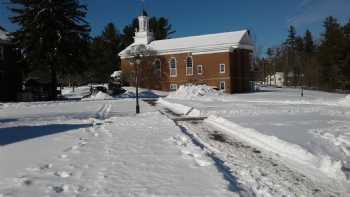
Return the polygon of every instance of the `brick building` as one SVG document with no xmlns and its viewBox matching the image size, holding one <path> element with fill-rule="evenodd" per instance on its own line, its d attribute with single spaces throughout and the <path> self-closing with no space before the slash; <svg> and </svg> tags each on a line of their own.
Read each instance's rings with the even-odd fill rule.
<svg viewBox="0 0 350 197">
<path fill-rule="evenodd" d="M 149 18 L 146 16 L 139 16 L 139 29 L 135 34 L 134 43 L 120 53 L 122 70 L 124 75 L 132 76 L 134 68 L 130 61 L 129 52 L 133 46 L 141 44 L 145 45 L 148 49 L 155 52 L 153 56 L 146 59 L 141 66 L 143 80 L 140 86 L 167 91 L 176 90 L 180 85 L 191 84 L 204 84 L 215 87 L 229 93 L 248 92 L 253 78 L 252 65 L 252 60 L 254 47 L 248 30 L 221 33 L 162 40 L 154 40 L 152 32 L 149 31 Z"/>
</svg>

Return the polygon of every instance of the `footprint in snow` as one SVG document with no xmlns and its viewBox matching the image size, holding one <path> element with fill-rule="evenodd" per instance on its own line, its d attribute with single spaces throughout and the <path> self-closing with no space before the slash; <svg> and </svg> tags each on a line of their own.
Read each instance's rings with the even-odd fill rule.
<svg viewBox="0 0 350 197">
<path fill-rule="evenodd" d="M 40 165 L 40 170 L 45 170 L 50 169 L 54 166 L 51 164 L 46 164 L 41 166 Z"/>
<path fill-rule="evenodd" d="M 68 155 L 64 154 L 63 154 L 59 156 L 59 158 L 64 160 L 68 158 Z"/>
<path fill-rule="evenodd" d="M 200 167 L 204 167 L 209 166 L 213 163 L 212 162 L 198 159 L 195 159 L 196 164 Z"/>
<path fill-rule="evenodd" d="M 49 189 L 54 192 L 56 193 L 60 193 L 67 192 L 69 190 L 69 186 L 67 185 L 63 185 L 59 186 L 49 186 Z"/>
<path fill-rule="evenodd" d="M 55 172 L 54 175 L 62 178 L 67 178 L 73 175 L 71 174 L 73 173 L 64 172 L 66 171 L 63 171 L 59 172 Z"/>
</svg>

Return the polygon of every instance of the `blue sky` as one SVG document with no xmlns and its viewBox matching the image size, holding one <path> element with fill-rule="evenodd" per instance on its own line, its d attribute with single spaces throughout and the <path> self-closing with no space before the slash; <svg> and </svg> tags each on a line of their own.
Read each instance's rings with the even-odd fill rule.
<svg viewBox="0 0 350 197">
<path fill-rule="evenodd" d="M 252 30 L 256 39 L 257 48 L 264 48 L 276 46 L 286 37 L 288 26 L 292 24 L 296 26 L 298 32 L 301 33 L 309 28 L 318 38 L 322 28 L 322 22 L 326 16 L 332 15 L 338 18 L 340 22 L 344 23 L 350 19 L 350 0 L 145 0 L 146 8 L 150 15 L 161 16 L 168 18 L 176 31 L 175 37 L 187 36 L 229 31 L 237 30 L 248 28 Z M 119 29 L 133 20 L 131 19 L 139 14 L 141 7 L 141 0 L 81 0 L 81 2 L 87 4 L 89 9 L 87 20 L 90 22 L 93 35 L 99 34 L 107 22 L 114 22 Z M 5 0 L 0 0 L 0 24 L 10 31 L 15 29 L 15 26 L 10 23 L 7 18 L 11 14 L 6 8 Z"/>
</svg>

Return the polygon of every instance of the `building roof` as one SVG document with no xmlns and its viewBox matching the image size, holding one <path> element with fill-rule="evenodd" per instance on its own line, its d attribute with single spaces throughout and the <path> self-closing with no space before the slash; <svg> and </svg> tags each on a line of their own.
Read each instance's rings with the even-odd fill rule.
<svg viewBox="0 0 350 197">
<path fill-rule="evenodd" d="M 203 53 L 211 53 L 218 52 L 231 51 L 235 48 L 241 48 L 253 50 L 253 43 L 250 37 L 248 29 L 239 31 L 220 33 L 203 35 L 178 38 L 161 40 L 153 41 L 147 45 L 152 50 L 156 51 L 158 55 L 172 54 L 181 53 L 192 53 L 196 54 Z M 135 45 L 135 43 L 128 47 L 119 54 L 122 58 L 126 58 L 126 51 L 130 49 L 131 46 Z"/>
</svg>

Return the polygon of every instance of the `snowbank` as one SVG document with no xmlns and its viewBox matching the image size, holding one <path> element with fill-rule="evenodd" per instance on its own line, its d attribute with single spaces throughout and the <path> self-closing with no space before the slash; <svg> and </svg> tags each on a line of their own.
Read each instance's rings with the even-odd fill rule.
<svg viewBox="0 0 350 197">
<path fill-rule="evenodd" d="M 170 110 L 175 113 L 181 115 L 186 115 L 192 117 L 199 117 L 201 114 L 199 110 L 186 106 L 181 104 L 173 103 L 167 101 L 161 98 L 157 102 Z"/>
<path fill-rule="evenodd" d="M 122 73 L 122 71 L 114 71 L 111 75 L 112 78 L 120 78 Z"/>
<path fill-rule="evenodd" d="M 99 91 L 96 95 L 92 95 L 88 98 L 82 100 L 105 100 L 112 99 L 114 98 L 109 95 L 100 91 L 100 93 Z"/>
<path fill-rule="evenodd" d="M 276 137 L 263 134 L 251 128 L 245 128 L 233 122 L 227 120 L 221 117 L 215 116 L 213 115 L 208 117 L 209 118 L 204 121 L 225 132 L 238 138 L 250 144 L 259 148 L 276 154 L 280 156 L 303 166 L 308 167 L 315 168 L 323 173 L 327 176 L 339 180 L 347 180 L 346 176 L 342 170 L 343 165 L 341 161 L 332 161 L 329 156 L 316 156 L 312 154 L 298 145 L 287 142 L 280 139 Z"/>
<path fill-rule="evenodd" d="M 340 99 L 338 103 L 343 106 L 349 106 L 350 108 L 350 95 L 348 95 L 344 98 Z"/>
<path fill-rule="evenodd" d="M 210 97 L 223 95 L 223 93 L 212 88 L 206 85 L 196 85 L 198 86 L 192 85 L 188 85 L 190 86 L 180 86 L 180 88 L 175 92 L 170 93 L 167 98 L 178 99 L 190 99 L 194 98 L 198 99 L 198 97 Z"/>
</svg>

